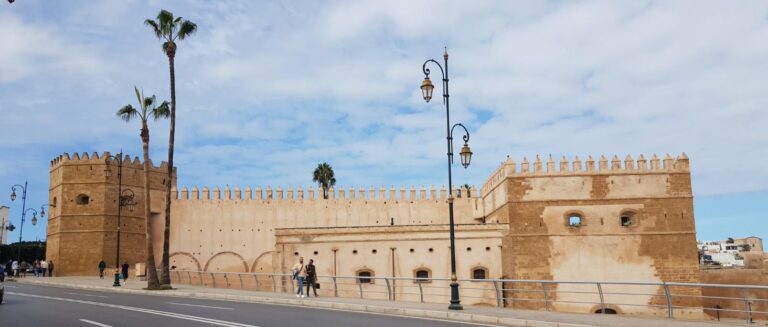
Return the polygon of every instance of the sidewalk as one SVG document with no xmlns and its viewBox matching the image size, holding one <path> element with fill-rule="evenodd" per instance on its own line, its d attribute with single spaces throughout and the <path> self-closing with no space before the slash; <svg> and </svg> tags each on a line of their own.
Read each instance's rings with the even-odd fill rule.
<svg viewBox="0 0 768 327">
<path fill-rule="evenodd" d="M 661 319 L 631 317 L 615 315 L 560 313 L 541 311 L 465 306 L 463 311 L 449 311 L 446 304 L 421 303 L 328 297 L 298 299 L 293 294 L 246 291 L 233 289 L 213 288 L 176 284 L 174 290 L 164 291 L 151 291 L 141 290 L 147 283 L 139 280 L 131 280 L 121 288 L 112 287 L 111 278 L 100 279 L 96 277 L 72 277 L 32 278 L 16 279 L 18 283 L 80 289 L 148 295 L 223 300 L 269 304 L 302 306 L 313 308 L 330 309 L 432 318 L 508 326 L 549 327 L 585 327 L 589 326 L 604 327 L 620 326 L 633 327 L 684 327 L 725 325 L 712 322 L 691 322 Z"/>
</svg>

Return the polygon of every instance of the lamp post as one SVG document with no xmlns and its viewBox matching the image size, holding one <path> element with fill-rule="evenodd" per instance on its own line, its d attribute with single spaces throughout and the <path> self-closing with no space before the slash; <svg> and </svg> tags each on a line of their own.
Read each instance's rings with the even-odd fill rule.
<svg viewBox="0 0 768 327">
<path fill-rule="evenodd" d="M 111 177 L 111 163 L 113 160 L 116 164 L 118 169 L 117 175 L 118 181 L 118 209 L 116 235 L 116 271 L 114 277 L 113 287 L 120 287 L 120 239 L 121 213 L 122 207 L 127 207 L 132 211 L 135 204 L 134 197 L 135 195 L 133 191 L 129 189 L 122 190 L 122 171 L 124 160 L 122 150 L 115 156 L 111 155 L 105 158 L 105 177 L 107 178 Z"/>
<path fill-rule="evenodd" d="M 461 165 L 466 169 L 470 164 L 472 153 L 468 145 L 469 137 L 469 133 L 466 127 L 462 124 L 458 123 L 451 126 L 449 106 L 449 95 L 448 88 L 449 84 L 448 71 L 448 55 L 446 50 L 443 56 L 444 60 L 444 67 L 434 59 L 430 59 L 424 62 L 422 69 L 425 76 L 421 86 L 423 98 L 427 103 L 431 100 L 434 87 L 429 77 L 430 71 L 426 64 L 433 63 L 440 69 L 442 76 L 443 96 L 446 112 L 446 120 L 448 168 L 448 193 L 450 237 L 451 280 L 451 297 L 449 309 L 454 310 L 463 310 L 459 297 L 459 285 L 457 281 L 456 270 L 455 241 L 454 212 L 453 208 L 452 179 L 453 147 L 453 132 L 456 127 L 461 127 L 465 133 L 463 136 L 464 144 L 460 152 Z"/>
<path fill-rule="evenodd" d="M 36 225 L 38 212 L 35 208 L 26 208 L 26 202 L 28 183 L 29 182 L 25 181 L 24 185 L 16 184 L 11 187 L 12 192 L 10 196 L 11 201 L 15 201 L 17 197 L 16 190 L 20 187 L 22 194 L 22 211 L 20 227 L 19 242 L 17 257 L 17 261 L 21 262 L 21 245 L 23 233 L 23 228 L 25 221 L 25 217 L 27 212 L 32 211 L 33 216 L 31 221 L 33 226 Z M 39 214 L 42 219 L 45 215 L 45 207 L 43 204 L 40 208 Z M 11 225 L 7 228 L 12 231 L 14 227 Z"/>
</svg>

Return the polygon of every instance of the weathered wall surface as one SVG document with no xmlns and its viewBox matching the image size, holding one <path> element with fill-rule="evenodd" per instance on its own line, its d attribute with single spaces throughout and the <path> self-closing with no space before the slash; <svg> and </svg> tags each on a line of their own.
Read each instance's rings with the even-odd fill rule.
<svg viewBox="0 0 768 327">
<path fill-rule="evenodd" d="M 502 260 L 506 277 L 515 279 L 560 280 L 657 281 L 699 282 L 692 199 L 688 159 L 682 155 L 676 161 L 667 156 L 662 167 L 661 160 L 655 157 L 649 163 L 641 156 L 637 162 L 628 157 L 622 162 L 616 157 L 609 163 L 603 156 L 595 169 L 595 160 L 587 159 L 585 167 L 577 156 L 572 165 L 564 158 L 556 171 L 554 159 L 549 157 L 546 172 L 538 156 L 530 172 L 528 160 L 524 160 L 518 173 L 516 163 L 508 159 L 484 186 L 482 192 L 487 214 L 500 221 L 509 220 L 509 232 L 504 239 Z M 569 292 L 595 292 L 594 286 L 576 285 L 553 285 L 547 294 L 550 307 L 560 311 L 593 312 L 600 306 L 568 302 L 598 302 L 600 297 Z M 664 302 L 663 288 L 647 287 L 632 287 L 631 292 L 646 294 L 641 296 L 610 295 L 605 298 L 607 303 L 659 304 Z M 544 308 L 543 293 L 533 293 L 527 296 L 541 301 L 521 301 L 514 306 L 534 308 Z M 620 313 L 650 312 L 647 307 L 608 305 Z M 569 220 L 573 216 L 581 220 L 576 227 Z M 619 292 L 621 287 L 613 286 L 605 292 Z M 695 300 L 675 304 L 696 306 Z M 662 310 L 649 310 L 660 315 L 667 314 Z M 687 310 L 681 310 L 680 314 L 698 314 Z M 678 292 L 697 293 L 691 290 L 674 290 Z M 629 217 L 628 222 L 622 222 L 622 216 Z"/>
<path fill-rule="evenodd" d="M 768 302 L 762 301 L 748 300 L 750 305 L 746 307 L 744 299 L 746 294 L 747 299 L 768 299 L 768 290 L 743 290 L 735 288 L 702 288 L 702 295 L 707 297 L 702 304 L 705 313 L 709 319 L 717 319 L 719 311 L 719 315 L 721 319 L 745 319 L 746 315 L 744 311 L 748 309 L 752 310 L 751 315 L 754 320 L 768 320 Z M 701 279 L 703 283 L 714 284 L 757 285 L 768 285 L 768 265 L 760 269 L 705 269 L 701 270 Z M 723 310 L 717 310 L 717 305 Z"/>
<path fill-rule="evenodd" d="M 118 203 L 118 168 L 112 159 L 110 178 L 105 175 L 106 163 L 109 153 L 100 154 L 76 153 L 71 158 L 68 153 L 58 157 L 51 161 L 49 199 L 50 209 L 48 215 L 48 246 L 46 260 L 55 262 L 55 273 L 60 276 L 69 275 L 89 275 L 98 274 L 97 266 L 100 260 L 104 260 L 110 267 L 115 267 Z M 126 156 L 124 160 L 122 179 L 123 190 L 134 191 L 136 204 L 132 211 L 124 207 L 121 213 L 121 261 L 132 265 L 145 261 L 145 220 L 143 216 L 144 204 L 143 184 L 144 180 L 143 166 L 138 159 Z M 164 202 L 162 189 L 165 181 L 167 166 L 153 167 L 150 173 L 150 187 L 155 190 L 151 200 L 152 212 L 160 212 Z"/>
<path fill-rule="evenodd" d="M 448 225 L 397 225 L 383 227 L 311 228 L 277 229 L 277 249 L 275 266 L 277 271 L 289 271 L 299 258 L 304 257 L 305 263 L 314 258 L 319 275 L 357 276 L 360 271 L 370 271 L 373 277 L 398 277 L 415 278 L 417 270 L 427 270 L 432 277 L 445 279 L 450 276 L 450 247 Z M 474 269 L 486 270 L 486 278 L 499 278 L 502 274 L 501 263 L 498 259 L 501 253 L 501 239 L 507 224 L 464 224 L 456 226 L 457 278 L 462 279 L 472 279 Z M 466 304 L 477 304 L 496 305 L 493 284 L 486 283 L 461 292 Z M 419 285 L 412 280 L 404 281 L 395 281 L 393 287 L 398 300 L 419 301 Z M 449 298 L 449 280 L 437 280 L 425 285 L 442 289 L 429 289 L 424 300 L 428 302 L 446 302 Z M 385 281 L 374 279 L 374 283 L 364 285 L 366 293 L 376 295 L 383 299 L 387 298 Z M 344 279 L 338 281 L 342 295 L 355 296 L 359 292 L 355 279 Z"/>
<path fill-rule="evenodd" d="M 206 188 L 189 190 L 184 187 L 172 203 L 171 250 L 171 264 L 180 269 L 201 269 L 207 271 L 257 272 L 273 272 L 271 264 L 276 247 L 275 231 L 279 229 L 308 228 L 384 227 L 394 223 L 394 226 L 436 225 L 447 224 L 448 212 L 446 191 L 429 190 L 401 189 L 398 197 L 394 189 L 342 189 L 332 193 L 329 199 L 318 198 L 320 190 L 294 190 L 246 188 L 244 192 L 237 188 L 233 191 L 225 188 L 222 193 L 217 187 L 210 191 Z M 455 220 L 461 224 L 479 224 L 481 215 L 476 197 L 470 198 L 465 197 L 455 200 Z M 160 239 L 156 239 L 155 249 L 159 249 Z"/>
</svg>

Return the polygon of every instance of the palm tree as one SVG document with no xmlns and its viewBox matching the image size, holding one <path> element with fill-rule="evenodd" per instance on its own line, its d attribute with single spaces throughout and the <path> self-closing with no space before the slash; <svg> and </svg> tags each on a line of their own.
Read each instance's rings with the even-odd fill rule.
<svg viewBox="0 0 768 327">
<path fill-rule="evenodd" d="M 323 164 L 318 164 L 317 168 L 313 171 L 313 182 L 317 182 L 319 187 L 321 187 L 323 191 L 323 198 L 328 200 L 328 192 L 329 188 L 335 186 L 336 180 L 334 176 L 334 172 L 331 166 L 325 162 L 321 163 Z"/>
<path fill-rule="evenodd" d="M 129 122 L 136 118 L 140 118 L 142 126 L 140 134 L 143 146 L 144 172 L 144 200 L 145 198 L 144 212 L 146 223 L 145 227 L 147 259 L 147 273 L 148 289 L 152 290 L 160 288 L 160 284 L 157 274 L 151 232 L 150 192 L 149 185 L 150 178 L 149 173 L 150 168 L 148 151 L 149 149 L 149 138 L 148 119 L 150 116 L 156 120 L 163 118 L 168 118 L 170 113 L 167 101 L 163 101 L 161 104 L 156 106 L 156 98 L 153 94 L 151 97 L 145 97 L 143 93 L 139 91 L 137 87 L 134 88 L 141 109 L 136 109 L 130 104 L 123 107 L 117 111 L 117 115 L 124 121 Z"/>
<path fill-rule="evenodd" d="M 197 29 L 197 25 L 180 17 L 176 17 L 170 12 L 165 10 L 161 10 L 155 20 L 149 19 L 145 19 L 145 24 L 151 27 L 156 37 L 163 41 L 162 48 L 169 61 L 171 102 L 170 115 L 170 132 L 168 154 L 168 165 L 166 190 L 165 215 L 164 238 L 162 256 L 162 271 L 160 279 L 161 283 L 165 285 L 170 285 L 169 257 L 170 222 L 171 200 L 171 187 L 172 183 L 174 166 L 173 162 L 176 108 L 175 79 L 175 74 L 174 61 L 177 50 L 176 40 L 181 41 L 192 35 Z"/>
</svg>

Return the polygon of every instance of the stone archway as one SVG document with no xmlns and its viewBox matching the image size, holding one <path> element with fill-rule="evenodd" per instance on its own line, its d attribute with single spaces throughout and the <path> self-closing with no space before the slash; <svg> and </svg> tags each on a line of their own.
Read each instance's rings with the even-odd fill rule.
<svg viewBox="0 0 768 327">
<path fill-rule="evenodd" d="M 273 272 L 273 263 L 272 261 L 274 258 L 273 254 L 277 252 L 273 251 L 267 251 L 260 254 L 254 261 L 251 267 L 250 271 L 257 273 L 269 273 Z"/>
<path fill-rule="evenodd" d="M 187 252 L 175 252 L 169 255 L 170 265 L 177 267 L 174 269 L 183 270 L 188 270 L 201 271 L 202 268 L 198 260 L 191 254 Z"/>
<path fill-rule="evenodd" d="M 205 264 L 204 271 L 209 272 L 247 272 L 249 271 L 247 263 L 241 255 L 232 251 L 223 251 L 212 256 Z"/>
</svg>

